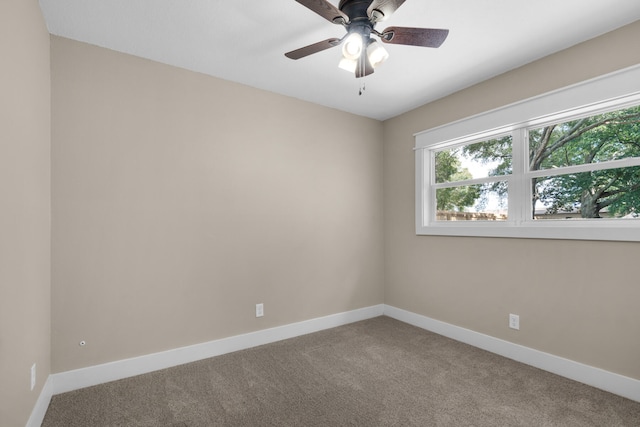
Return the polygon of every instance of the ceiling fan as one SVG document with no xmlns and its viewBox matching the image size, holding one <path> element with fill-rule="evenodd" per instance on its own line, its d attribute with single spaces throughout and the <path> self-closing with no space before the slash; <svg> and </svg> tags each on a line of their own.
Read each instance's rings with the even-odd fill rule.
<svg viewBox="0 0 640 427">
<path fill-rule="evenodd" d="M 331 22 L 345 27 L 347 34 L 341 38 L 331 38 L 285 53 L 286 57 L 296 60 L 342 44 L 343 57 L 339 63 L 339 67 L 354 73 L 356 78 L 363 77 L 373 73 L 375 68 L 388 58 L 388 54 L 382 45 L 370 36 L 378 36 L 383 43 L 419 46 L 437 48 L 444 42 L 450 30 L 391 26 L 380 32 L 375 29 L 376 24 L 386 19 L 406 1 L 404 0 L 340 0 L 338 8 L 326 0 L 294 0 Z"/>
</svg>

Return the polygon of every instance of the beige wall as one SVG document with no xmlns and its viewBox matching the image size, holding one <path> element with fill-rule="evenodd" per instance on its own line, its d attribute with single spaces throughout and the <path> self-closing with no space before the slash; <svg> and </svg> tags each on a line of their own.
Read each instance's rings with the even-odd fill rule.
<svg viewBox="0 0 640 427">
<path fill-rule="evenodd" d="M 50 99 L 49 36 L 37 0 L 3 0 L 0 4 L 0 426 L 24 426 L 49 373 L 50 345 Z M 37 385 L 30 391 L 30 368 L 35 362 L 37 367 Z"/>
<path fill-rule="evenodd" d="M 54 373 L 216 339 L 383 303 L 382 179 L 382 126 L 379 122 L 66 39 L 52 37 L 53 152 L 53 292 L 52 363 Z M 255 319 L 255 303 L 265 303 L 265 317 Z"/>
<path fill-rule="evenodd" d="M 640 243 L 631 243 L 416 236 L 414 212 L 414 133 L 600 75 L 640 63 L 640 51 L 636 48 L 640 35 L 640 21 L 477 85 L 387 121 L 384 126 L 385 303 L 440 320 L 627 376 L 640 379 L 640 311 L 637 304 L 640 299 L 637 266 Z M 509 312 L 520 314 L 521 331 L 509 330 L 507 320 Z"/>
<path fill-rule="evenodd" d="M 11 0 L 0 3 L 0 195 L 0 426 L 24 426 L 49 371 L 59 372 L 289 323 L 384 302 L 431 317 L 639 379 L 640 290 L 634 268 L 640 243 L 626 243 L 431 237 L 414 235 L 413 133 L 640 62 L 640 53 L 633 44 L 640 36 L 639 22 L 382 123 L 53 36 L 50 64 L 49 39 L 36 0 Z M 519 333 L 506 327 L 508 312 L 521 314 Z M 29 367 L 36 362 L 39 380 L 34 391 L 29 391 Z M 254 303 L 265 302 L 265 318 L 254 318 Z M 53 105 L 53 153 L 49 149 Z"/>
</svg>

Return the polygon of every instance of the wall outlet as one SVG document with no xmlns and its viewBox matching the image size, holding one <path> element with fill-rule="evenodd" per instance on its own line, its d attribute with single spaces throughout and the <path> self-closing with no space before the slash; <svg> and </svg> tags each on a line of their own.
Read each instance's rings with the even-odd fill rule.
<svg viewBox="0 0 640 427">
<path fill-rule="evenodd" d="M 513 314 L 509 314 L 509 327 L 516 330 L 519 330 L 519 315 Z"/>
<path fill-rule="evenodd" d="M 35 387 L 36 383 L 36 363 L 34 363 L 31 368 L 30 371 L 30 389 L 33 391 Z"/>
<path fill-rule="evenodd" d="M 256 304 L 255 313 L 256 317 L 263 317 L 264 315 L 264 304 L 262 303 L 258 303 L 260 304 Z"/>
</svg>

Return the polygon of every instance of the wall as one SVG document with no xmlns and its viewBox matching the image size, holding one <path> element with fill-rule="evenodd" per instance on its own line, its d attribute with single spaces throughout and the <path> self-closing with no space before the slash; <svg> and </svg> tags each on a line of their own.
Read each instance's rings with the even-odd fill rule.
<svg viewBox="0 0 640 427">
<path fill-rule="evenodd" d="M 384 122 L 385 303 L 403 309 L 640 380 L 640 341 L 636 338 L 640 327 L 640 312 L 637 308 L 640 295 L 636 271 L 640 243 L 416 236 L 414 209 L 414 133 L 581 81 L 640 63 L 640 51 L 636 46 L 640 33 L 640 21 L 532 63 Z M 520 331 L 508 329 L 508 313 L 520 314 Z"/>
<path fill-rule="evenodd" d="M 52 366 L 55 373 L 207 341 L 383 303 L 382 190 L 382 123 L 63 38 L 52 37 L 53 173 L 53 287 Z M 265 303 L 265 317 L 255 319 L 255 303 Z"/>
<path fill-rule="evenodd" d="M 3 0 L 0 4 L 0 254 L 0 426 L 24 426 L 49 374 L 50 346 L 50 95 L 49 37 L 37 0 Z M 30 368 L 35 362 L 37 367 L 37 381 L 34 391 L 30 390 Z"/>
</svg>

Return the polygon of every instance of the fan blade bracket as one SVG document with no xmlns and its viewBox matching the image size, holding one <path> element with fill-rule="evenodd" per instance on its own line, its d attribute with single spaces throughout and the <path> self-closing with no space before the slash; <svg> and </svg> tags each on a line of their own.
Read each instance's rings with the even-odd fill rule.
<svg viewBox="0 0 640 427">
<path fill-rule="evenodd" d="M 373 0 L 370 5 L 368 9 L 369 16 L 372 17 L 374 12 L 376 10 L 382 14 L 382 18 L 374 22 L 379 22 L 387 18 L 397 10 L 406 0 Z"/>
<path fill-rule="evenodd" d="M 388 30 L 387 28 L 384 32 L 380 33 L 378 33 L 378 35 L 384 43 L 385 42 L 390 42 L 393 38 L 395 34 L 393 30 Z"/>
<path fill-rule="evenodd" d="M 331 21 L 333 24 L 345 26 L 349 23 L 348 22 L 343 16 L 340 16 L 336 17 Z"/>
<path fill-rule="evenodd" d="M 369 17 L 371 23 L 375 25 L 376 23 L 381 22 L 385 20 L 385 14 L 381 11 L 377 9 L 374 9 L 370 12 Z"/>
</svg>

